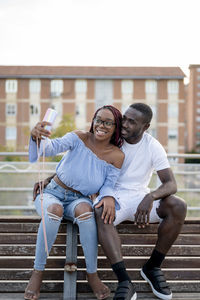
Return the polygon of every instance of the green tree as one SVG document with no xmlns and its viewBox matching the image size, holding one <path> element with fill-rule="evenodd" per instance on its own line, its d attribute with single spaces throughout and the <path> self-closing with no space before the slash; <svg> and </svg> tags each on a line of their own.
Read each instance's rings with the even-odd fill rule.
<svg viewBox="0 0 200 300">
<path fill-rule="evenodd" d="M 61 136 L 65 135 L 68 132 L 70 132 L 76 129 L 75 124 L 74 116 L 70 114 L 65 114 L 62 119 L 57 128 L 54 130 L 52 132 L 51 138 L 63 137 Z"/>
<path fill-rule="evenodd" d="M 200 159 L 198 158 L 185 158 L 185 163 L 194 163 L 192 164 L 196 163 L 194 164 L 200 163 Z M 200 153 L 195 151 L 195 150 L 190 151 L 192 152 L 186 152 L 189 154 L 200 154 Z"/>
</svg>

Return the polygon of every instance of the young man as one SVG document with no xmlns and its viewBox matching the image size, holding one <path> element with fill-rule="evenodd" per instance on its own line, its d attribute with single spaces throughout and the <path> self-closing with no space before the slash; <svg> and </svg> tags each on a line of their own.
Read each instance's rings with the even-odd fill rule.
<svg viewBox="0 0 200 300">
<path fill-rule="evenodd" d="M 184 201 L 174 195 L 177 190 L 176 182 L 173 174 L 167 159 L 166 152 L 158 141 L 146 132 L 150 125 L 152 117 L 152 110 L 148 105 L 141 103 L 135 103 L 128 108 L 124 114 L 122 122 L 122 135 L 125 140 L 122 149 L 125 154 L 125 158 L 123 166 L 121 170 L 121 174 L 116 185 L 116 198 L 119 203 L 115 203 L 114 199 L 110 197 L 106 202 L 103 200 L 98 203 L 95 209 L 99 241 L 105 252 L 118 279 L 118 286 L 115 294 L 114 299 L 132 300 L 137 298 L 135 288 L 126 270 L 122 257 L 120 240 L 117 232 L 115 228 L 116 225 L 126 220 L 132 220 L 139 228 L 143 228 L 150 223 L 156 222 L 160 222 L 158 229 L 158 235 L 155 247 L 149 259 L 142 268 L 141 275 L 150 285 L 153 292 L 158 298 L 166 300 L 172 299 L 172 293 L 160 268 L 161 264 L 170 248 L 180 233 L 186 214 L 186 205 Z M 155 191 L 151 192 L 148 187 L 154 169 L 162 183 Z M 116 208 L 115 215 L 112 213 L 114 205 Z"/>
</svg>

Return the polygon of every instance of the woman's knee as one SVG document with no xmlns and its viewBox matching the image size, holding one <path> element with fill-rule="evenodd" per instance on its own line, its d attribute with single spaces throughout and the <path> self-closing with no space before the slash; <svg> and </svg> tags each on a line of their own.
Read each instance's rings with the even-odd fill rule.
<svg viewBox="0 0 200 300">
<path fill-rule="evenodd" d="M 87 203 L 81 203 L 77 205 L 75 209 L 75 217 L 80 220 L 83 220 L 91 218 L 93 215 L 93 210 L 91 206 Z"/>
<path fill-rule="evenodd" d="M 62 205 L 55 203 L 53 204 L 51 204 L 47 209 L 47 213 L 49 216 L 49 217 L 53 218 L 53 216 L 57 217 L 62 218 L 63 214 L 63 209 Z"/>
</svg>

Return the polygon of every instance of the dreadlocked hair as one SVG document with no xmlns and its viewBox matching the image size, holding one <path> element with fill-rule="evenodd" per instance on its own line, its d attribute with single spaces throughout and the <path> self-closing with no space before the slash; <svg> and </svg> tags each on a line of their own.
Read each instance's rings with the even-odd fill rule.
<svg viewBox="0 0 200 300">
<path fill-rule="evenodd" d="M 111 140 L 110 142 L 114 145 L 118 147 L 121 147 L 123 143 L 123 139 L 121 135 L 121 129 L 122 119 L 122 115 L 120 111 L 116 108 L 114 106 L 108 105 L 104 105 L 104 106 L 98 109 L 95 113 L 92 120 L 91 126 L 89 131 L 92 133 L 94 133 L 93 128 L 94 120 L 96 117 L 99 111 L 103 109 L 107 109 L 111 111 L 114 117 L 115 125 L 116 127 L 114 132 L 111 138 Z"/>
</svg>

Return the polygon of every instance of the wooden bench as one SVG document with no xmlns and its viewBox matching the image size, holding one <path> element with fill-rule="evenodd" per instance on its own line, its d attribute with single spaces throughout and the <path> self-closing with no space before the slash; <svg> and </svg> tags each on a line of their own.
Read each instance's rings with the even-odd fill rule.
<svg viewBox="0 0 200 300">
<path fill-rule="evenodd" d="M 23 293 L 31 274 L 34 258 L 36 238 L 40 217 L 30 217 L 16 216 L 12 217 L 0 216 L 0 299 L 22 299 Z M 62 222 L 58 236 L 48 259 L 44 279 L 41 290 L 42 293 L 49 293 L 47 298 L 41 299 L 66 299 L 71 300 L 76 299 L 77 292 L 77 299 L 95 299 L 92 295 L 90 288 L 86 282 L 85 269 L 85 263 L 81 246 L 76 247 L 78 238 L 77 227 L 70 222 Z M 181 233 L 165 260 L 162 267 L 169 282 L 175 297 L 172 299 L 200 299 L 200 220 L 191 219 L 186 220 Z M 139 229 L 130 222 L 125 222 L 117 226 L 122 242 L 122 247 L 124 259 L 130 275 L 137 288 L 138 294 L 138 299 L 157 299 L 153 295 L 148 284 L 140 277 L 140 269 L 150 255 L 155 243 L 158 224 L 153 224 L 145 229 Z M 111 289 L 113 293 L 116 288 L 117 283 L 108 261 L 104 255 L 101 247 L 99 247 L 98 271 L 101 278 Z M 68 272 L 69 263 L 77 264 L 78 270 L 74 272 Z M 68 231 L 67 236 L 67 258 L 66 255 L 66 226 Z M 14 298 L 9 298 L 10 293 L 15 293 Z M 18 298 L 16 293 L 20 293 L 20 298 Z"/>
</svg>

